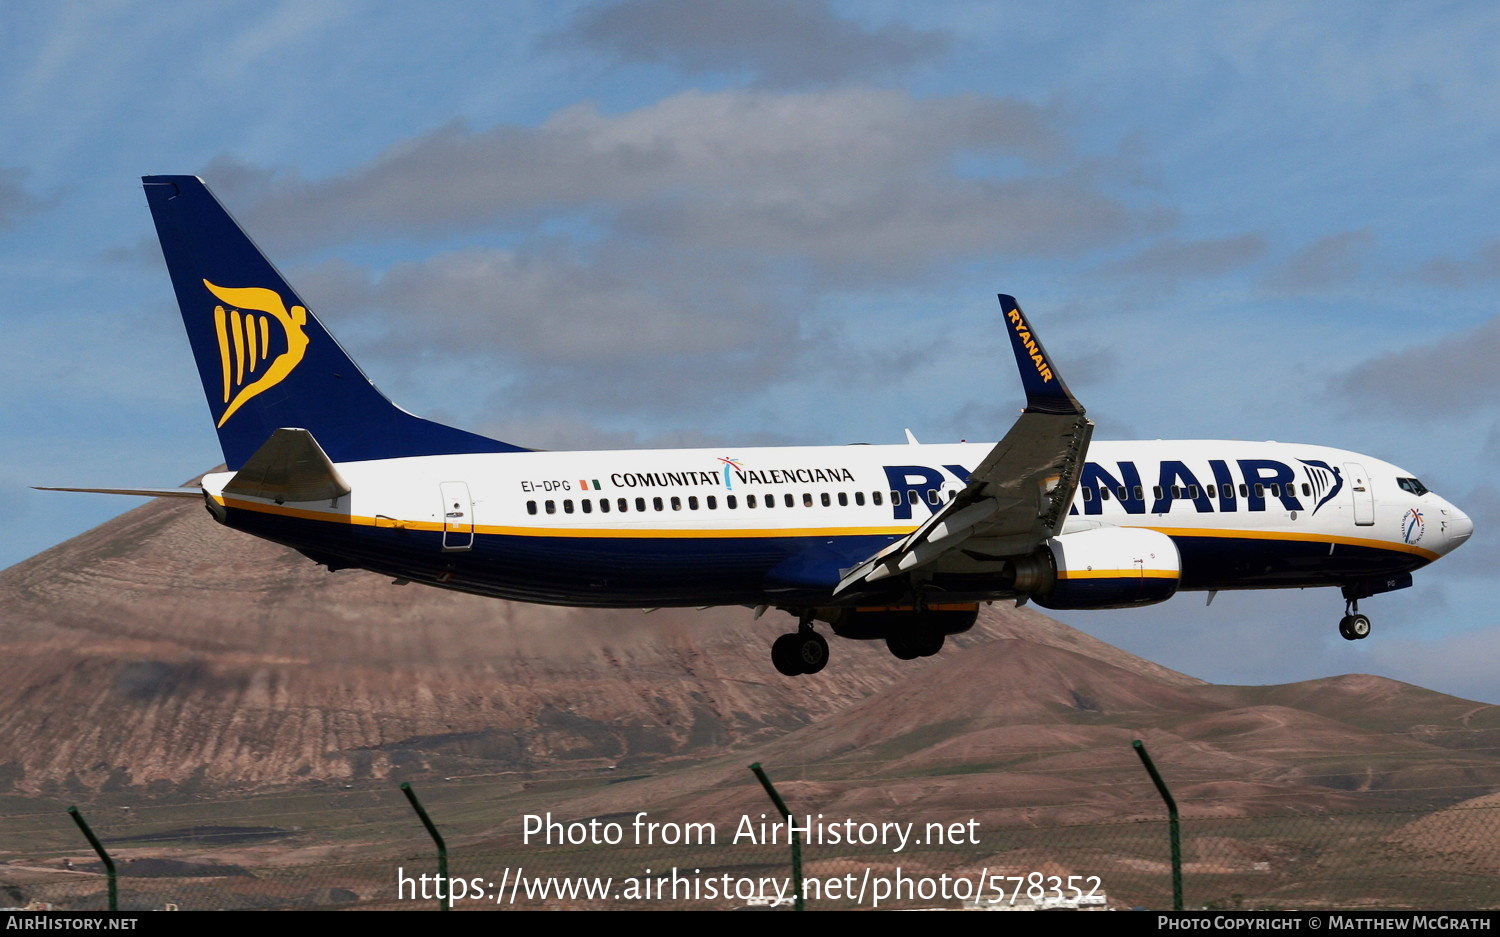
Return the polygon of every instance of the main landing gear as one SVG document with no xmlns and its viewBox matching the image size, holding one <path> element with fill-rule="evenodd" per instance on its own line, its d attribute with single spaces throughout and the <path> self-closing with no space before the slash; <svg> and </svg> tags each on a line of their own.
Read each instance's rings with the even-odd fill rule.
<svg viewBox="0 0 1500 937">
<path fill-rule="evenodd" d="M 1339 631 L 1342 637 L 1350 641 L 1363 639 L 1369 636 L 1371 629 L 1370 619 L 1365 615 L 1358 612 L 1358 599 L 1346 599 L 1346 612 L 1339 622 Z"/>
<path fill-rule="evenodd" d="M 826 666 L 829 656 L 829 648 L 827 640 L 813 628 L 811 614 L 806 614 L 801 617 L 797 631 L 784 634 L 773 643 L 771 650 L 772 663 L 782 675 L 793 676 L 818 673 Z"/>
<path fill-rule="evenodd" d="M 941 630 L 914 626 L 910 628 L 894 631 L 885 638 L 886 645 L 891 654 L 901 660 L 911 660 L 920 657 L 929 657 L 938 653 L 944 645 L 946 636 Z"/>
</svg>

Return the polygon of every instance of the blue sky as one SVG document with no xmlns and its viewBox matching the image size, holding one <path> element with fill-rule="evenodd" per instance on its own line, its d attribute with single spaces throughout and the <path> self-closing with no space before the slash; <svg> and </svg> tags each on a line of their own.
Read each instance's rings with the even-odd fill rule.
<svg viewBox="0 0 1500 937">
<path fill-rule="evenodd" d="M 0 293 L 7 339 L 1 345 L 0 564 L 13 563 L 127 509 L 129 500 L 32 492 L 28 484 L 145 485 L 180 482 L 220 460 L 138 181 L 152 172 L 203 175 L 387 394 L 415 412 L 533 447 L 582 447 L 898 442 L 907 426 L 925 441 L 998 438 L 1021 403 L 993 294 L 1018 295 L 1104 438 L 1237 438 L 1311 442 L 1348 448 L 1401 464 L 1476 518 L 1476 537 L 1405 591 L 1366 601 L 1376 634 L 1352 645 L 1334 633 L 1342 603 L 1334 591 L 1184 596 L 1152 609 L 1061 616 L 1128 649 L 1216 682 L 1279 683 L 1344 672 L 1371 672 L 1500 703 L 1500 589 L 1489 572 L 1500 528 L 1500 306 L 1500 7 L 1486 3 L 794 3 L 787 0 L 628 0 L 616 3 L 11 3 L 0 6 Z"/>
</svg>

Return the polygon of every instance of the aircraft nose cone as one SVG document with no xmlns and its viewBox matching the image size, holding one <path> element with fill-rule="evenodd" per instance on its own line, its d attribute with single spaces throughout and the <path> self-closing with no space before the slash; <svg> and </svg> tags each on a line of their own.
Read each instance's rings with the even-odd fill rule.
<svg viewBox="0 0 1500 937">
<path fill-rule="evenodd" d="M 1450 550 L 1456 548 L 1469 539 L 1473 532 L 1473 522 L 1464 512 L 1450 506 L 1447 510 L 1446 527 L 1446 533 L 1448 544 Z"/>
</svg>

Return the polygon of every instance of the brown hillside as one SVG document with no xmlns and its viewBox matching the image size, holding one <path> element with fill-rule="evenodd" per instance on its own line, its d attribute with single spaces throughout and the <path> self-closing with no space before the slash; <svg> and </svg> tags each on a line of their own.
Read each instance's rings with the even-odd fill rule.
<svg viewBox="0 0 1500 937">
<path fill-rule="evenodd" d="M 1103 661 L 1144 683 L 1188 688 L 1201 682 L 1137 658 L 1028 610 L 990 608 L 978 627 L 931 661 L 897 662 L 878 643 L 835 641 L 832 665 L 814 678 L 784 679 L 768 665 L 768 643 L 790 622 L 780 615 L 754 623 L 748 610 L 579 610 L 510 603 L 390 582 L 360 571 L 330 574 L 290 551 L 220 527 L 193 501 L 164 499 L 146 505 L 0 573 L 0 752 L 7 753 L 0 778 L 23 790 L 151 784 L 163 790 L 429 772 L 462 774 L 621 764 L 707 754 L 778 737 L 966 655 L 978 644 L 1031 642 L 1064 656 Z M 959 677 L 990 688 L 1015 681 L 1017 662 L 1002 654 L 978 659 Z M 997 705 L 1031 705 L 1017 685 L 993 698 Z M 1090 688 L 1101 699 L 1114 700 L 1113 689 Z"/>
</svg>

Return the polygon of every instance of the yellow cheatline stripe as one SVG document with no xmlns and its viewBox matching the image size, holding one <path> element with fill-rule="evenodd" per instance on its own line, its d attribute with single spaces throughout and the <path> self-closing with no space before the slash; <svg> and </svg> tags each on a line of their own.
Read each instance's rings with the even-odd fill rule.
<svg viewBox="0 0 1500 937">
<path fill-rule="evenodd" d="M 480 534 L 531 537 L 623 539 L 692 539 L 888 535 L 908 535 L 915 527 L 845 527 L 669 529 L 561 528 L 473 525 L 473 533 Z M 1182 536 L 1334 543 L 1407 553 L 1435 560 L 1439 554 L 1411 545 L 1378 540 L 1343 537 L 1337 535 L 1199 528 L 1149 528 L 1169 536 Z M 413 530 L 442 531 L 445 525 L 439 521 L 422 521 L 333 514 L 215 496 L 214 500 L 221 505 L 283 516 L 334 523 Z M 1098 577 L 1121 576 L 1172 577 L 1178 574 L 1163 571 L 1147 570 L 1143 573 L 1133 570 L 1093 571 L 1086 574 Z M 467 524 L 463 529 L 449 527 L 456 532 L 468 533 Z M 1070 576 L 1084 575 L 1076 570 Z"/>
<path fill-rule="evenodd" d="M 979 603 L 947 603 L 943 604 L 930 604 L 925 607 L 927 611 L 958 611 L 962 612 L 977 611 Z M 858 606 L 855 610 L 861 612 L 910 612 L 915 611 L 915 607 L 910 605 L 904 606 Z"/>
<path fill-rule="evenodd" d="M 680 539 L 803 537 L 870 535 L 904 535 L 912 532 L 913 527 L 862 527 L 669 529 L 555 528 L 473 525 L 473 532 L 479 534 L 531 537 L 621 539 Z M 215 496 L 214 500 L 221 505 L 276 515 L 334 523 L 412 530 L 443 531 L 445 525 L 439 521 L 421 521 L 333 514 Z M 468 524 L 462 528 L 448 527 L 455 533 L 468 533 Z"/>
<path fill-rule="evenodd" d="M 1179 578 L 1180 572 L 1169 570 L 1141 569 L 1131 568 L 1129 569 L 1097 570 L 1073 570 L 1059 571 L 1058 578 L 1062 579 L 1143 578 L 1151 578 L 1174 579 Z"/>
<path fill-rule="evenodd" d="M 1169 536 L 1290 541 L 1348 545 L 1412 554 L 1431 560 L 1439 559 L 1440 554 L 1414 545 L 1383 540 L 1348 537 L 1334 534 L 1286 532 L 1282 531 L 1251 531 L 1234 529 L 1153 527 L 1140 525 L 1140 529 L 1150 529 Z"/>
</svg>

